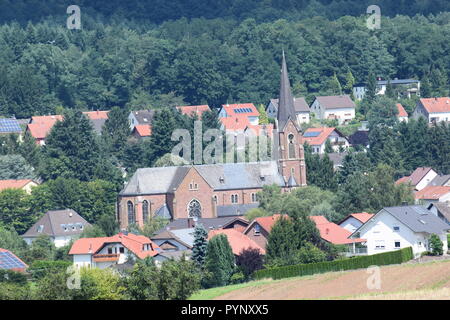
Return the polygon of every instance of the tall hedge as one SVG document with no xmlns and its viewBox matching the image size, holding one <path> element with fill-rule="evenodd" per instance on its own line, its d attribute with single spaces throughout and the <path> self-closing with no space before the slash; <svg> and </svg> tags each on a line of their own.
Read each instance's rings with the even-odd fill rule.
<svg viewBox="0 0 450 320">
<path fill-rule="evenodd" d="M 65 271 L 68 267 L 72 265 L 72 262 L 68 261 L 56 261 L 36 260 L 38 261 L 34 261 L 28 269 L 28 271 L 32 276 L 32 278 L 36 280 L 45 277 L 47 274 L 52 273 L 57 273 L 63 271 Z"/>
<path fill-rule="evenodd" d="M 413 252 L 411 246 L 400 250 L 389 252 L 372 255 L 354 257 L 346 259 L 308 264 L 304 264 L 260 270 L 254 273 L 254 279 L 259 279 L 268 278 L 277 279 L 300 276 L 310 275 L 328 272 L 350 270 L 364 268 L 374 265 L 382 265 L 399 264 L 413 259 Z"/>
</svg>

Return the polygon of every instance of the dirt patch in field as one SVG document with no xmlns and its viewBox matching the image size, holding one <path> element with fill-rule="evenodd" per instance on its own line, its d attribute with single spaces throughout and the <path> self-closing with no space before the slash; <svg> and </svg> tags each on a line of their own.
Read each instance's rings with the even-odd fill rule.
<svg viewBox="0 0 450 320">
<path fill-rule="evenodd" d="M 314 299 L 343 299 L 363 295 L 371 294 L 375 295 L 400 292 L 404 291 L 429 290 L 433 290 L 445 288 L 450 288 L 450 261 L 416 264 L 409 264 L 380 267 L 381 283 L 381 289 L 368 289 L 367 285 L 367 281 L 371 274 L 367 273 L 366 269 L 350 271 L 322 274 L 308 277 L 287 279 L 276 281 L 268 284 L 251 286 L 233 291 L 216 298 L 218 300 L 250 300 L 254 299 L 269 300 Z"/>
</svg>

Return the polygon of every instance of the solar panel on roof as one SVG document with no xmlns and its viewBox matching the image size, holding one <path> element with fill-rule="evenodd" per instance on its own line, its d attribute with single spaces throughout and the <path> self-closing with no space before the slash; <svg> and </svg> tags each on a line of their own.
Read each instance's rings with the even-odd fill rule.
<svg viewBox="0 0 450 320">
<path fill-rule="evenodd" d="M 0 252 L 0 269 L 9 269 L 22 268 L 26 268 L 26 265 L 9 252 Z"/>
<path fill-rule="evenodd" d="M 314 131 L 316 132 L 306 132 L 304 135 L 304 137 L 316 137 L 320 135 L 320 132 Z"/>
<path fill-rule="evenodd" d="M 250 108 L 236 108 L 234 109 L 233 109 L 235 113 L 251 113 L 252 111 L 252 109 Z"/>
<path fill-rule="evenodd" d="M 0 132 L 21 132 L 22 130 L 17 120 L 13 119 L 0 118 Z"/>
</svg>

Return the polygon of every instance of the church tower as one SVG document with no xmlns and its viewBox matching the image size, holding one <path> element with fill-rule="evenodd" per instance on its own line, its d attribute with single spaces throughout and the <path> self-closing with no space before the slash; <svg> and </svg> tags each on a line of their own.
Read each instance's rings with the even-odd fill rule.
<svg viewBox="0 0 450 320">
<path fill-rule="evenodd" d="M 282 175 L 285 181 L 287 187 L 293 187 L 306 186 L 306 167 L 304 153 L 302 133 L 297 121 L 294 106 L 294 100 L 291 92 L 291 88 L 289 79 L 284 51 L 283 52 L 282 61 L 281 78 L 280 91 L 276 124 L 278 135 L 279 155 L 278 163 L 279 171 Z"/>
</svg>

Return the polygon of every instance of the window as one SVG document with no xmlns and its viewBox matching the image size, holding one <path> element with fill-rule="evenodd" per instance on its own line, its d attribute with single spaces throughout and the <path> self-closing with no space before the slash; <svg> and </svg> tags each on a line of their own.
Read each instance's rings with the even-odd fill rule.
<svg viewBox="0 0 450 320">
<path fill-rule="evenodd" d="M 123 254 L 125 252 L 124 247 L 120 247 L 119 250 L 120 253 Z"/>
<path fill-rule="evenodd" d="M 198 184 L 193 181 L 189 184 L 189 190 L 198 190 Z"/>
<path fill-rule="evenodd" d="M 112 248 L 108 248 L 107 252 L 108 250 L 108 254 L 112 254 L 113 253 L 113 249 Z"/>
<path fill-rule="evenodd" d="M 196 217 L 200 218 L 202 210 L 201 205 L 199 201 L 194 199 L 194 200 L 191 201 L 188 206 L 188 214 L 190 218 Z"/>
<path fill-rule="evenodd" d="M 254 231 L 254 235 L 260 235 L 260 230 L 261 232 L 260 226 L 259 224 L 255 224 Z"/>
<path fill-rule="evenodd" d="M 215 195 L 213 196 L 213 200 L 216 204 L 218 200 L 217 195 Z"/>
<path fill-rule="evenodd" d="M 375 243 L 375 249 L 378 250 L 383 250 L 385 249 L 385 245 L 384 240 L 376 240 Z"/>
<path fill-rule="evenodd" d="M 235 204 L 238 203 L 238 196 L 237 194 L 233 194 L 232 196 L 231 194 L 231 203 Z"/>
<path fill-rule="evenodd" d="M 395 241 L 395 248 L 400 248 L 401 246 L 401 245 L 400 241 Z"/>
<path fill-rule="evenodd" d="M 293 134 L 289 134 L 288 137 L 288 158 L 291 159 L 295 158 L 295 151 L 294 136 Z"/>
<path fill-rule="evenodd" d="M 400 231 L 400 227 L 398 226 L 394 226 L 393 229 L 394 232 L 399 232 Z"/>
<path fill-rule="evenodd" d="M 149 215 L 149 202 L 146 200 L 143 201 L 142 211 L 143 215 L 143 219 L 144 223 L 148 221 Z"/>
<path fill-rule="evenodd" d="M 257 202 L 257 194 L 256 193 L 252 193 L 251 196 L 251 201 L 253 202 Z"/>
<path fill-rule="evenodd" d="M 130 201 L 129 200 L 127 204 L 128 214 L 128 223 L 129 225 L 134 224 L 136 220 L 135 219 L 134 206 L 132 202 Z"/>
</svg>

